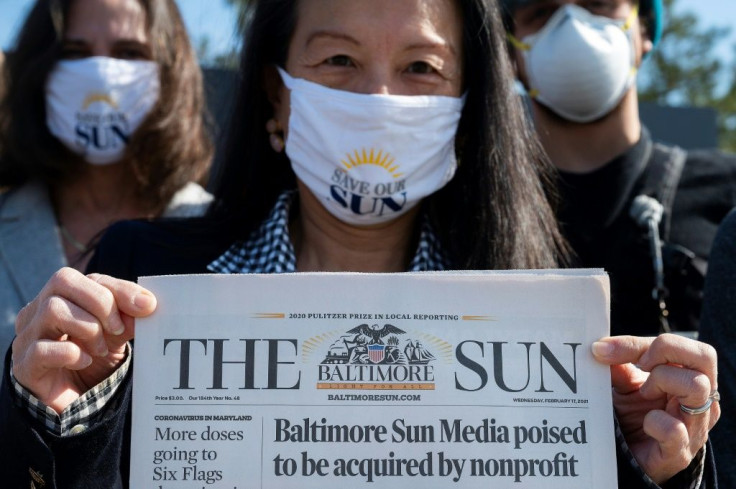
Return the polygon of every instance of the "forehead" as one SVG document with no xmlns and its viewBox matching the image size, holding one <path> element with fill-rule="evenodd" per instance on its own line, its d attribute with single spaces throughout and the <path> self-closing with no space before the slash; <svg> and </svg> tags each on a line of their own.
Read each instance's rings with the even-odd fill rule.
<svg viewBox="0 0 736 489">
<path fill-rule="evenodd" d="M 96 39 L 101 38 L 111 38 L 132 39 L 142 41 L 147 40 L 147 22 L 146 11 L 139 0 L 73 0 L 70 6 L 65 33 L 66 38 Z"/>
<path fill-rule="evenodd" d="M 418 30 L 428 32 L 432 31 L 446 37 L 455 37 L 462 34 L 462 19 L 458 0 L 299 0 L 298 5 L 295 38 L 309 30 L 318 29 L 337 29 L 357 34 L 363 32 L 368 34 L 377 41 L 385 40 Z"/>
</svg>

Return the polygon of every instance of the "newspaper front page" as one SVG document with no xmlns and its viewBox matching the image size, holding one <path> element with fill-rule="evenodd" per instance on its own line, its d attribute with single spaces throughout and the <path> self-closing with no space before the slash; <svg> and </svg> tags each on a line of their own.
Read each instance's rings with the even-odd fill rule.
<svg viewBox="0 0 736 489">
<path fill-rule="evenodd" d="M 157 296 L 159 306 L 152 317 L 137 321 L 135 342 L 131 488 L 344 488 L 367 484 L 390 488 L 449 488 L 617 488 L 612 404 L 609 369 L 593 361 L 591 343 L 608 334 L 608 277 L 600 270 L 536 272 L 361 274 L 211 275 L 144 277 L 139 282 Z"/>
</svg>

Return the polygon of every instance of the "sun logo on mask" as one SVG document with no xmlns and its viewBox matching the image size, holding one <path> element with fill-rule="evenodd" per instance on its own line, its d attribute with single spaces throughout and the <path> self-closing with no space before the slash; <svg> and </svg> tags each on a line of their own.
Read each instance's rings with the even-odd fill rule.
<svg viewBox="0 0 736 489">
<path fill-rule="evenodd" d="M 347 170 L 363 165 L 374 165 L 383 168 L 392 175 L 393 178 L 400 178 L 404 174 L 399 172 L 399 164 L 394 164 L 395 158 L 388 153 L 381 150 L 375 151 L 372 147 L 368 153 L 364 147 L 362 150 L 356 150 L 351 154 L 346 154 L 346 159 L 340 160 Z"/>
<path fill-rule="evenodd" d="M 108 94 L 100 93 L 91 93 L 87 95 L 82 105 L 82 110 L 86 110 L 92 103 L 101 102 L 107 103 L 107 104 L 115 109 L 118 109 L 118 104 Z"/>
</svg>

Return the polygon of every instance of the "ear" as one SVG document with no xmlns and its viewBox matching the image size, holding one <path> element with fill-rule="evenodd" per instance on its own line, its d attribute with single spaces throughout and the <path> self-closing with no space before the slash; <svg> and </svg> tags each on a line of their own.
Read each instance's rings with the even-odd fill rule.
<svg viewBox="0 0 736 489">
<path fill-rule="evenodd" d="M 649 37 L 646 32 L 642 31 L 639 36 L 637 51 L 636 56 L 637 56 L 636 63 L 637 68 L 640 68 L 642 64 L 647 57 L 650 52 L 654 50 L 654 45 L 652 41 Z"/>
<path fill-rule="evenodd" d="M 283 81 L 275 66 L 269 65 L 264 68 L 263 77 L 263 84 L 267 97 L 273 108 L 274 114 L 280 114 L 282 107 L 282 99 Z"/>
<path fill-rule="evenodd" d="M 648 37 L 644 37 L 642 45 L 642 50 L 644 57 L 654 49 L 654 45 L 652 40 Z"/>
<path fill-rule="evenodd" d="M 641 18 L 639 18 L 638 21 L 639 28 L 638 33 L 639 42 L 641 46 L 641 60 L 645 59 L 650 52 L 654 49 L 654 44 L 652 38 L 652 34 L 650 31 L 650 26 Z"/>
</svg>

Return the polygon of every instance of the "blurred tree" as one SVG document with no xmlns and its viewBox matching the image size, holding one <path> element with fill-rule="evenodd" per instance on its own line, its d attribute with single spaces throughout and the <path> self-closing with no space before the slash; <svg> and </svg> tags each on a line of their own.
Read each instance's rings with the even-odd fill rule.
<svg viewBox="0 0 736 489">
<path fill-rule="evenodd" d="M 682 105 L 715 108 L 719 113 L 718 121 L 720 146 L 725 150 L 736 152 L 736 55 L 731 63 L 726 63 L 718 54 L 716 48 L 730 33 L 730 27 L 718 27 L 702 28 L 696 15 L 690 12 L 675 12 L 677 0 L 664 0 L 666 20 L 662 40 L 650 57 L 643 65 L 639 79 L 639 95 L 641 100 L 653 102 L 664 105 Z"/>
</svg>

